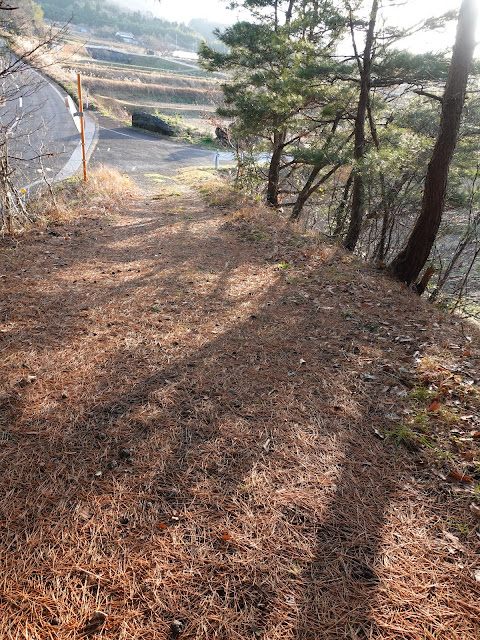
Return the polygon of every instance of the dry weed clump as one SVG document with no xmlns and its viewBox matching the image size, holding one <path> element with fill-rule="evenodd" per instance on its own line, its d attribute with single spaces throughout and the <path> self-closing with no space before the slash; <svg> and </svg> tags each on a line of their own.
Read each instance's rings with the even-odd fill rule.
<svg viewBox="0 0 480 640">
<path fill-rule="evenodd" d="M 251 201 L 248 195 L 243 192 L 232 188 L 231 177 L 229 169 L 225 168 L 219 171 L 208 167 L 196 167 L 192 168 L 181 169 L 178 173 L 178 181 L 195 189 L 200 194 L 202 198 L 208 206 L 220 209 L 226 209 L 238 216 L 239 209 L 243 207 L 248 208 L 250 204 L 254 208 L 258 209 L 258 205 Z"/>
<path fill-rule="evenodd" d="M 130 113 L 133 109 L 139 107 L 136 105 L 131 105 L 128 103 L 115 98 L 96 94 L 93 99 L 95 105 L 99 111 L 115 119 L 130 125 L 131 121 Z"/>
<path fill-rule="evenodd" d="M 110 167 L 103 166 L 89 171 L 87 183 L 83 179 L 83 175 L 78 175 L 54 186 L 51 191 L 46 191 L 32 201 L 29 206 L 29 211 L 37 221 L 43 221 L 47 223 L 54 221 L 58 222 L 68 220 L 81 214 L 96 213 L 94 214 L 110 213 L 130 199 L 138 195 L 139 191 L 129 177 Z"/>
</svg>

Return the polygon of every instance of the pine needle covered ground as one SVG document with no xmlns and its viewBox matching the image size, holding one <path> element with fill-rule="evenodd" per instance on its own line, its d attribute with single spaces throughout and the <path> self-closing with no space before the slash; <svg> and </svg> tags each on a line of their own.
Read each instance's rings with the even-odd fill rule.
<svg viewBox="0 0 480 640">
<path fill-rule="evenodd" d="M 179 638 L 203 640 L 292 639 L 472 640 L 480 636 L 479 519 L 476 488 L 480 483 L 479 365 L 478 334 L 460 319 L 441 318 L 426 302 L 344 253 L 296 234 L 270 217 L 203 199 L 183 182 L 170 182 L 154 201 L 135 194 L 104 212 L 97 203 L 73 219 L 0 241 L 0 338 L 2 381 L 0 400 L 0 637 L 4 640 L 97 638 L 144 640 Z"/>
</svg>

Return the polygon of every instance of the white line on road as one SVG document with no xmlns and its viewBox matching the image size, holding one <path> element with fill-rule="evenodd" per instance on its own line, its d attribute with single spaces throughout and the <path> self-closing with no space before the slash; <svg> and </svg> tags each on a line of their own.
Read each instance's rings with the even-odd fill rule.
<svg viewBox="0 0 480 640">
<path fill-rule="evenodd" d="M 7 132 L 10 133 L 12 133 L 18 125 L 20 121 L 20 118 L 16 117 L 13 123 L 7 128 Z"/>
<path fill-rule="evenodd" d="M 66 179 L 75 173 L 81 165 L 82 159 L 82 143 L 80 141 L 75 148 L 69 160 L 54 178 L 53 182 L 57 182 Z M 86 136 L 85 145 L 87 152 L 92 146 L 94 142 L 96 129 L 95 122 L 86 117 L 85 122 Z M 54 91 L 65 106 L 64 96 L 57 87 L 54 82 L 49 80 L 38 71 L 30 67 L 28 71 L 40 77 L 42 81 Z M 24 193 L 28 191 L 45 180 L 38 179 L 24 187 Z M 10 127 L 10 131 L 13 131 L 20 122 L 20 118 L 17 117 Z M 19 97 L 19 107 L 23 108 L 23 97 Z M 14 80 L 17 90 L 20 90 L 18 83 Z M 75 124 L 75 117 L 73 119 Z"/>
<path fill-rule="evenodd" d="M 136 138 L 138 137 L 134 136 L 120 132 L 115 130 L 109 129 L 105 127 L 100 126 L 99 128 L 113 133 L 127 137 L 139 140 L 142 138 Z"/>
</svg>

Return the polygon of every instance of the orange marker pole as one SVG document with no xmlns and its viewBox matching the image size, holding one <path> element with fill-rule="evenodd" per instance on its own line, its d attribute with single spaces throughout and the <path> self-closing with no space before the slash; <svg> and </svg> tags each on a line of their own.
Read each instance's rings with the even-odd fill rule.
<svg viewBox="0 0 480 640">
<path fill-rule="evenodd" d="M 83 110 L 82 91 L 81 78 L 80 74 L 77 74 L 78 86 L 79 113 L 80 118 L 81 132 L 82 155 L 83 157 L 83 166 L 84 182 L 87 182 L 86 153 L 85 148 L 85 138 L 84 115 Z"/>
</svg>

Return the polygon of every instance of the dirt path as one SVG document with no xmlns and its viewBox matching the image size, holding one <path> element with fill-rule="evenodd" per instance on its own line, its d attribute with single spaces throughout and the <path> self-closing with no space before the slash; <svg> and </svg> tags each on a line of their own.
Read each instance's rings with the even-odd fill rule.
<svg viewBox="0 0 480 640">
<path fill-rule="evenodd" d="M 193 192 L 180 190 L 164 200 L 135 200 L 109 219 L 92 217 L 1 243 L 0 342 L 3 382 L 0 398 L 0 563 L 0 638 L 62 639 L 85 637 L 98 626 L 98 637 L 113 639 L 193 638 L 206 640 L 265 639 L 472 639 L 480 637 L 480 585 L 474 578 L 480 562 L 475 554 L 479 519 L 470 509 L 475 483 L 449 483 L 438 478 L 450 460 L 440 460 L 434 469 L 422 449 L 413 453 L 377 436 L 412 418 L 414 386 L 459 377 L 457 395 L 463 412 L 473 405 L 478 377 L 477 336 L 468 342 L 460 324 L 439 320 L 428 306 L 397 285 L 329 248 L 298 248 L 299 238 L 245 221 L 232 221 L 220 210 L 204 206 Z M 454 424 L 459 435 L 475 428 L 476 415 Z M 478 447 L 471 438 L 471 455 L 461 473 L 477 459 Z"/>
</svg>

